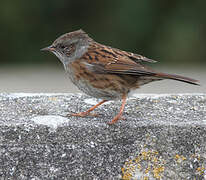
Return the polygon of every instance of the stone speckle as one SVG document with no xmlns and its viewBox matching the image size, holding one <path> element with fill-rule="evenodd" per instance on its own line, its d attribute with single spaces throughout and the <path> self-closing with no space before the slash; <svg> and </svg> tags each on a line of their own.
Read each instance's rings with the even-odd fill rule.
<svg viewBox="0 0 206 180">
<path fill-rule="evenodd" d="M 111 126 L 107 125 L 106 122 L 110 121 L 120 108 L 120 101 L 106 103 L 94 111 L 100 115 L 97 117 L 90 117 L 82 118 L 67 116 L 69 112 L 79 112 L 88 109 L 96 100 L 90 97 L 79 94 L 27 94 L 21 93 L 10 94 L 2 93 L 0 99 L 0 177 L 4 179 L 113 179 L 133 179 L 137 178 L 148 179 L 205 179 L 206 173 L 206 94 L 142 95 L 136 95 L 128 99 L 124 114 L 125 120 L 121 120 L 117 123 Z"/>
</svg>

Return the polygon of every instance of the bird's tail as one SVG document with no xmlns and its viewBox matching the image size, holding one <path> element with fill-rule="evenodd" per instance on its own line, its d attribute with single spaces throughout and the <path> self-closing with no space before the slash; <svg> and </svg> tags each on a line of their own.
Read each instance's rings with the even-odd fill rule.
<svg viewBox="0 0 206 180">
<path fill-rule="evenodd" d="M 197 80 L 190 78 L 178 75 L 163 73 L 158 73 L 154 76 L 159 77 L 165 79 L 170 79 L 179 81 L 184 82 L 195 85 L 200 85 L 198 80 Z"/>
</svg>

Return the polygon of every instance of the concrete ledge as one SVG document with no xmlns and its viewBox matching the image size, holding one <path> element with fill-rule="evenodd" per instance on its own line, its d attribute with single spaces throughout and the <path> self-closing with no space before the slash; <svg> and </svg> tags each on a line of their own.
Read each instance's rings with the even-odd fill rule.
<svg viewBox="0 0 206 180">
<path fill-rule="evenodd" d="M 70 112 L 77 112 L 85 110 L 90 107 L 98 101 L 90 97 L 79 94 L 0 94 L 0 177 L 4 179 L 31 179 L 35 180 L 44 179 L 143 179 L 206 179 L 206 94 L 164 95 L 138 95 L 128 99 L 124 114 L 126 120 L 122 120 L 111 126 L 107 125 L 106 122 L 110 121 L 120 108 L 120 102 L 110 102 L 101 106 L 95 111 L 99 113 L 99 117 L 76 118 L 78 117 L 65 117 Z"/>
</svg>

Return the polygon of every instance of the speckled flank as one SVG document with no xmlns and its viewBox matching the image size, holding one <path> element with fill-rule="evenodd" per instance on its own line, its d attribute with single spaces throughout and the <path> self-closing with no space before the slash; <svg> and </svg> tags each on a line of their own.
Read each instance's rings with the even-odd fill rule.
<svg viewBox="0 0 206 180">
<path fill-rule="evenodd" d="M 73 83 L 81 90 L 85 93 L 94 97 L 111 100 L 114 99 L 120 99 L 123 93 L 128 93 L 129 91 L 129 87 L 130 87 L 128 82 L 121 78 L 121 76 L 118 77 L 118 76 L 110 74 L 94 74 L 85 68 L 85 64 L 82 63 L 82 60 L 76 60 L 76 61 L 70 64 L 68 69 L 71 69 L 68 71 L 73 71 L 73 73 L 68 73 L 69 76 Z M 123 86 L 120 85 L 125 85 Z"/>
</svg>

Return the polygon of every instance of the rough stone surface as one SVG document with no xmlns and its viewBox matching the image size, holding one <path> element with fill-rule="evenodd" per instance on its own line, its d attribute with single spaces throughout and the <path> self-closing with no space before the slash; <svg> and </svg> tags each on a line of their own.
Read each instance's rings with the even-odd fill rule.
<svg viewBox="0 0 206 180">
<path fill-rule="evenodd" d="M 112 126 L 106 123 L 111 120 L 119 110 L 120 105 L 120 101 L 106 103 L 94 111 L 100 115 L 97 117 L 90 117 L 82 118 L 67 116 L 68 112 L 76 112 L 83 111 L 90 107 L 98 101 L 90 97 L 79 94 L 16 94 L 0 94 L 0 177 L 4 179 L 30 179 L 34 180 L 45 179 L 178 179 L 206 179 L 206 94 L 162 95 L 137 95 L 128 99 L 124 114 L 125 120 L 121 120 Z"/>
</svg>

